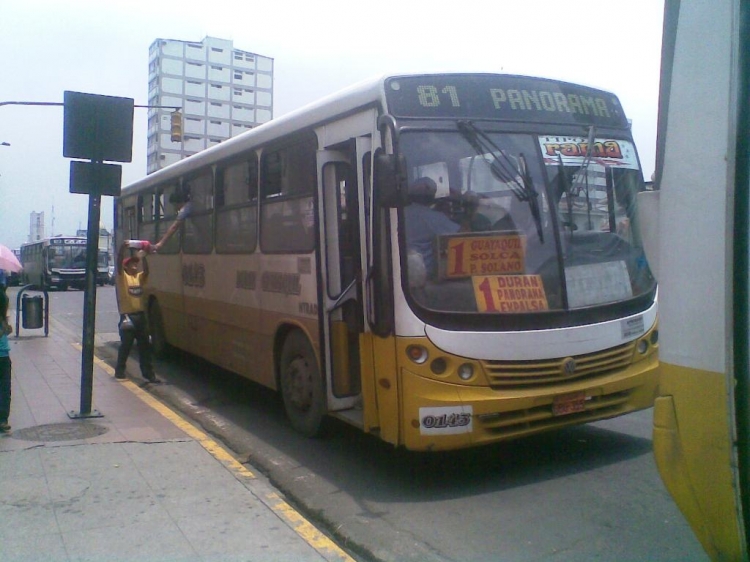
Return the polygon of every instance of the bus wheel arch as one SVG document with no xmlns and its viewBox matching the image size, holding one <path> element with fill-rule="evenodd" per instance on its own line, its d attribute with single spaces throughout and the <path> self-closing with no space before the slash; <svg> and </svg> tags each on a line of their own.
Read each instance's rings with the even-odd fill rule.
<svg viewBox="0 0 750 562">
<path fill-rule="evenodd" d="M 286 414 L 293 428 L 300 433 L 313 438 L 321 433 L 323 420 L 327 412 L 326 393 L 323 378 L 313 347 L 305 333 L 300 329 L 291 327 L 278 335 L 276 347 L 277 382 Z"/>
</svg>

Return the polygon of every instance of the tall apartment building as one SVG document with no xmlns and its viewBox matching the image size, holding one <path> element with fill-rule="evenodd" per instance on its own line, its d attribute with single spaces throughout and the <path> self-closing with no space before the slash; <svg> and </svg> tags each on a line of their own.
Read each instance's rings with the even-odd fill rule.
<svg viewBox="0 0 750 562">
<path fill-rule="evenodd" d="M 30 223 L 28 243 L 36 242 L 45 238 L 45 231 L 44 212 L 36 213 L 38 212 L 30 212 Z"/>
<path fill-rule="evenodd" d="M 151 173 L 179 160 L 272 119 L 273 113 L 273 58 L 235 49 L 231 40 L 207 37 L 200 42 L 160 39 L 155 40 L 150 47 L 149 66 L 149 106 L 181 107 L 183 116 L 183 134 L 181 142 L 172 142 L 170 133 L 172 109 L 149 109 L 147 160 L 147 173 Z"/>
</svg>

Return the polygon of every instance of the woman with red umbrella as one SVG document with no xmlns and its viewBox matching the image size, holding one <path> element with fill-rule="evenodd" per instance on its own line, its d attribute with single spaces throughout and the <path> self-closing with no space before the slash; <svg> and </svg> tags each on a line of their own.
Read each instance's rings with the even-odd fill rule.
<svg viewBox="0 0 750 562">
<path fill-rule="evenodd" d="M 0 243 L 0 270 L 13 273 L 21 271 L 23 265 L 18 260 L 13 251 Z"/>
</svg>

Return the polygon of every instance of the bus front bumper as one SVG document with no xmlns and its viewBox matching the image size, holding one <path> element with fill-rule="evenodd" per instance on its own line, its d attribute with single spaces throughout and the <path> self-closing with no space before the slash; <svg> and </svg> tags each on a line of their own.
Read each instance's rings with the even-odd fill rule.
<svg viewBox="0 0 750 562">
<path fill-rule="evenodd" d="M 518 438 L 537 433 L 614 417 L 653 406 L 658 387 L 658 354 L 613 373 L 557 385 L 497 390 L 488 387 L 456 385 L 419 376 L 405 368 L 401 370 L 402 395 L 404 416 L 402 420 L 402 442 L 408 449 L 432 451 L 463 448 Z"/>
</svg>

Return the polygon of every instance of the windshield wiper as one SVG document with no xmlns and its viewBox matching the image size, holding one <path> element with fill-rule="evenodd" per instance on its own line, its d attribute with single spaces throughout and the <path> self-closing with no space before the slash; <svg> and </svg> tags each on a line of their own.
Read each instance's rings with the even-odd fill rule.
<svg viewBox="0 0 750 562">
<path fill-rule="evenodd" d="M 514 195 L 521 201 L 527 201 L 530 195 L 526 186 L 517 179 L 517 171 L 511 159 L 490 139 L 488 135 L 480 130 L 471 121 L 459 121 L 457 124 L 459 130 L 474 149 L 478 155 L 484 158 L 489 154 L 493 159 L 489 163 L 490 171 L 498 180 L 507 185 Z M 502 161 L 497 155 L 503 156 Z"/>
<path fill-rule="evenodd" d="M 522 170 L 517 170 L 512 159 L 492 141 L 490 137 L 470 121 L 458 121 L 457 126 L 459 131 L 479 155 L 484 158 L 489 154 L 493 160 L 489 163 L 491 173 L 501 182 L 506 185 L 519 201 L 528 202 L 540 242 L 544 242 L 539 200 L 539 195 L 534 186 L 527 164 L 525 155 L 519 154 Z"/>
<path fill-rule="evenodd" d="M 571 232 L 571 238 L 573 232 L 575 229 L 575 225 L 572 214 L 572 190 L 570 185 L 568 182 L 563 161 L 560 153 L 558 153 L 558 180 L 562 189 L 566 196 L 567 216 L 567 220 L 563 221 L 563 225 L 569 228 Z"/>
<path fill-rule="evenodd" d="M 573 188 L 575 188 L 578 182 L 585 191 L 587 215 L 587 227 L 589 231 L 594 229 L 591 220 L 591 208 L 588 169 L 592 159 L 593 150 L 595 139 L 595 129 L 592 124 L 589 129 L 586 154 L 580 167 L 572 174 Z M 580 188 L 575 190 L 576 194 L 580 193 Z M 579 174 L 583 174 L 581 182 Z"/>
<path fill-rule="evenodd" d="M 540 242 L 544 243 L 542 224 L 538 193 L 536 190 L 528 168 L 525 156 L 520 152 L 519 157 L 522 169 L 521 171 L 523 180 L 529 194 L 528 203 L 529 203 L 530 211 L 534 220 Z"/>
</svg>

